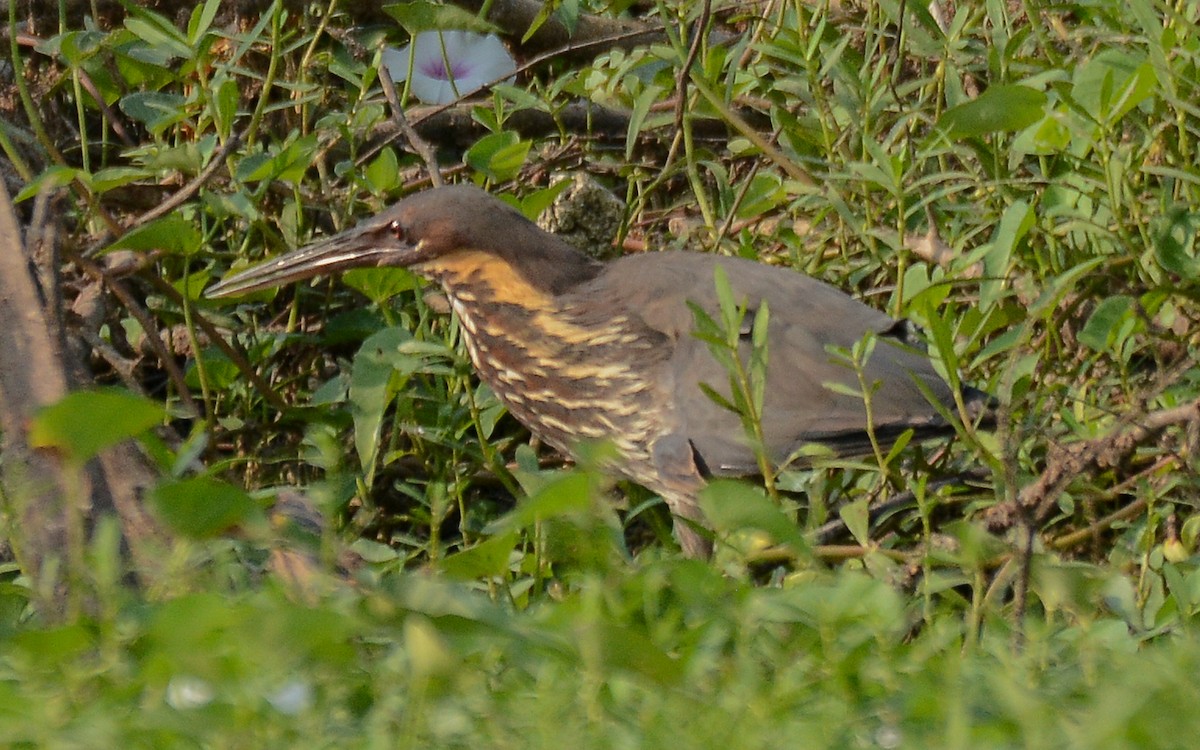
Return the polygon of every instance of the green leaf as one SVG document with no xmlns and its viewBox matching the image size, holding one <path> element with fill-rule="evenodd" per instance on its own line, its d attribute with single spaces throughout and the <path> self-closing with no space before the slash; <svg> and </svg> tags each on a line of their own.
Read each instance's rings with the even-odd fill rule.
<svg viewBox="0 0 1200 750">
<path fill-rule="evenodd" d="M 364 172 L 364 178 L 369 189 L 376 195 L 381 195 L 397 188 L 400 183 L 399 163 L 395 151 L 389 147 L 384 147 L 379 154 L 367 167 Z"/>
<path fill-rule="evenodd" d="M 92 176 L 90 183 L 92 189 L 97 192 L 103 192 L 144 179 L 154 178 L 157 174 L 155 170 L 139 167 L 110 167 L 96 171 Z"/>
<path fill-rule="evenodd" d="M 521 45 L 526 44 L 532 37 L 549 19 L 554 12 L 557 2 L 546 2 L 540 4 L 538 11 L 529 24 L 521 39 Z"/>
<path fill-rule="evenodd" d="M 1126 295 L 1115 295 L 1104 300 L 1097 306 L 1078 335 L 1079 342 L 1098 352 L 1105 351 L 1109 349 L 1123 327 L 1126 319 L 1132 314 L 1134 299 Z"/>
<path fill-rule="evenodd" d="M 354 437 L 356 449 L 364 472 L 371 478 L 379 449 L 379 440 L 384 414 L 393 394 L 392 381 L 400 346 L 412 338 L 412 333 L 400 327 L 391 327 L 377 332 L 365 341 L 353 360 L 349 391 L 349 397 L 354 423 Z"/>
<path fill-rule="evenodd" d="M 159 14 L 132 6 L 127 6 L 132 14 L 124 20 L 125 27 L 136 36 L 161 53 L 167 54 L 174 58 L 191 59 L 193 50 L 176 27 Z"/>
<path fill-rule="evenodd" d="M 489 533 L 498 534 L 529 528 L 541 521 L 575 514 L 586 511 L 591 504 L 592 496 L 596 489 L 595 479 L 588 472 L 575 470 L 561 473 L 553 477 L 517 506 L 515 510 L 491 524 L 485 531 Z"/>
<path fill-rule="evenodd" d="M 231 132 L 238 113 L 238 106 L 241 94 L 239 85 L 235 79 L 223 77 L 219 80 L 214 76 L 215 93 L 212 103 L 212 116 L 218 130 L 223 138 L 228 138 Z"/>
<path fill-rule="evenodd" d="M 634 151 L 637 146 L 640 133 L 652 105 L 656 102 L 663 91 L 663 87 L 655 85 L 648 85 L 637 97 L 629 116 L 625 157 L 627 161 L 632 161 Z"/>
<path fill-rule="evenodd" d="M 739 530 L 750 529 L 761 531 L 769 535 L 774 542 L 785 544 L 798 551 L 806 550 L 808 546 L 798 528 L 766 494 L 761 488 L 737 480 L 715 480 L 700 492 L 699 499 L 700 506 L 715 529 L 726 534 Z"/>
<path fill-rule="evenodd" d="M 101 50 L 106 37 L 104 33 L 97 31 L 72 31 L 53 37 L 44 44 L 38 46 L 39 51 L 52 56 L 57 52 L 69 65 L 78 66 Z"/>
<path fill-rule="evenodd" d="M 341 278 L 343 284 L 360 292 L 376 304 L 382 304 L 399 293 L 420 288 L 421 282 L 410 270 L 402 268 L 363 268 L 345 271 Z"/>
<path fill-rule="evenodd" d="M 151 491 L 150 496 L 162 520 L 176 532 L 185 536 L 198 539 L 214 537 L 261 515 L 261 511 L 245 491 L 230 484 L 208 477 L 196 477 L 183 480 L 163 482 Z"/>
<path fill-rule="evenodd" d="M 484 136 L 469 149 L 464 156 L 464 162 L 491 180 L 502 181 L 514 178 L 524 164 L 532 142 L 521 140 L 518 134 L 512 131 L 502 131 Z"/>
<path fill-rule="evenodd" d="M 175 170 L 192 174 L 198 173 L 213 155 L 218 144 L 216 134 L 210 134 L 201 139 L 184 143 L 177 146 L 149 145 L 134 152 L 137 161 L 146 168 L 157 170 Z"/>
<path fill-rule="evenodd" d="M 1200 277 L 1200 260 L 1196 256 L 1196 241 L 1197 227 L 1200 223 L 1200 217 L 1186 210 L 1178 210 L 1170 213 L 1167 218 L 1168 224 L 1157 236 L 1155 244 L 1156 259 L 1162 268 L 1184 280 L 1194 280 Z"/>
<path fill-rule="evenodd" d="M 201 250 L 202 238 L 193 222 L 186 220 L 177 213 L 173 213 L 131 231 L 106 248 L 105 252 L 118 249 L 128 249 L 142 251 L 160 251 L 170 253 L 189 255 Z"/>
<path fill-rule="evenodd" d="M 139 91 L 128 94 L 119 101 L 120 109 L 128 116 L 142 123 L 155 135 L 161 134 L 166 128 L 185 119 L 188 115 L 185 98 L 180 95 L 166 92 L 146 91 Z"/>
<path fill-rule="evenodd" d="M 547 188 L 533 190 L 521 198 L 517 207 L 525 217 L 534 220 L 544 211 L 549 208 L 562 193 L 571 187 L 572 181 L 567 179 L 563 179 L 555 182 Z M 507 199 L 512 196 L 502 195 L 497 197 Z"/>
<path fill-rule="evenodd" d="M 47 168 L 31 182 L 18 192 L 14 198 L 14 202 L 20 202 L 30 199 L 43 190 L 49 191 L 69 184 L 77 178 L 84 180 L 86 185 L 89 180 L 88 173 L 65 166 L 55 165 Z"/>
<path fill-rule="evenodd" d="M 453 5 L 431 2 L 424 0 L 413 1 L 383 6 L 383 11 L 392 17 L 412 36 L 425 31 L 467 30 L 482 33 L 494 33 L 499 31 L 498 27 L 481 18 L 475 14 Z"/>
<path fill-rule="evenodd" d="M 79 661 L 87 653 L 95 649 L 95 633 L 83 625 L 76 624 L 50 628 L 43 625 L 41 629 L 29 630 L 18 633 L 11 640 L 12 647 L 22 657 L 29 659 L 44 669 L 76 668 Z"/>
<path fill-rule="evenodd" d="M 726 341 L 731 347 L 736 346 L 740 330 L 743 312 L 734 300 L 733 291 L 724 268 L 719 264 L 714 267 L 714 287 L 719 306 L 721 331 Z"/>
<path fill-rule="evenodd" d="M 682 678 L 683 669 L 679 661 L 670 657 L 640 630 L 624 625 L 603 623 L 584 630 L 584 637 L 590 640 L 585 645 L 593 648 L 607 667 L 634 673 L 662 685 L 674 685 Z"/>
<path fill-rule="evenodd" d="M 165 411 L 162 405 L 130 392 L 113 388 L 73 392 L 58 402 L 41 410 L 35 417 L 30 427 L 29 440 L 33 447 L 58 449 L 74 464 L 85 463 L 107 447 L 141 434 L 164 421 Z"/>
<path fill-rule="evenodd" d="M 204 4 L 194 8 L 187 27 L 187 40 L 191 46 L 195 47 L 209 30 L 220 6 L 222 0 L 207 0 Z"/>
<path fill-rule="evenodd" d="M 862 545 L 868 545 L 870 540 L 869 529 L 869 498 L 862 498 L 840 506 L 838 512 L 840 517 L 857 542 Z"/>
<path fill-rule="evenodd" d="M 200 300 L 204 289 L 212 277 L 208 269 L 203 268 L 179 279 L 171 281 L 171 285 L 178 291 L 180 295 L 194 302 Z"/>
<path fill-rule="evenodd" d="M 738 407 L 727 398 L 708 384 L 703 382 L 698 385 L 702 392 L 712 401 L 719 406 L 736 414 L 739 413 Z"/>
<path fill-rule="evenodd" d="M 278 180 L 298 181 L 311 166 L 318 150 L 317 134 L 313 133 L 291 141 L 284 147 L 273 154 L 259 153 L 248 155 L 238 164 L 237 173 L 238 179 L 247 182 Z"/>
<path fill-rule="evenodd" d="M 235 386 L 243 376 L 240 370 L 222 349 L 215 347 L 205 348 L 200 352 L 197 359 L 203 361 L 204 372 L 207 379 L 207 385 L 215 390 L 223 390 Z M 185 374 L 185 382 L 192 388 L 199 392 L 201 386 L 196 359 L 189 364 Z"/>
<path fill-rule="evenodd" d="M 501 576 L 507 571 L 511 555 L 515 547 L 518 537 L 514 532 L 491 538 L 446 558 L 441 565 L 442 571 L 451 579 L 468 581 Z"/>
<path fill-rule="evenodd" d="M 1112 124 L 1155 93 L 1157 81 L 1152 66 L 1147 62 L 1142 54 L 1123 50 L 1110 49 L 1101 52 L 1085 62 L 1075 71 L 1072 97 L 1086 112 L 1100 122 Z"/>
<path fill-rule="evenodd" d="M 1035 226 L 1036 214 L 1026 202 L 1018 200 L 1006 208 L 995 231 L 992 242 L 992 246 L 983 260 L 985 281 L 981 282 L 980 303 L 981 307 L 990 307 L 1006 293 L 1008 272 L 1012 257 L 1022 239 Z"/>
<path fill-rule="evenodd" d="M 788 195 L 783 186 L 782 178 L 771 172 L 759 172 L 753 176 L 740 204 L 737 209 L 737 218 L 748 219 L 759 217 L 777 208 L 788 199 Z"/>
<path fill-rule="evenodd" d="M 944 113 L 937 126 L 954 139 L 978 136 L 995 132 L 1008 132 L 1020 130 L 1038 121 L 1043 115 L 1047 100 L 1046 95 L 1040 91 L 1022 85 L 1002 85 L 991 87 L 974 100 L 952 107 Z"/>
<path fill-rule="evenodd" d="M 1041 120 L 1028 127 L 1013 140 L 1014 151 L 1037 155 L 1049 155 L 1059 153 L 1067 149 L 1071 142 L 1071 132 L 1066 123 L 1066 115 L 1057 109 L 1050 109 Z"/>
</svg>

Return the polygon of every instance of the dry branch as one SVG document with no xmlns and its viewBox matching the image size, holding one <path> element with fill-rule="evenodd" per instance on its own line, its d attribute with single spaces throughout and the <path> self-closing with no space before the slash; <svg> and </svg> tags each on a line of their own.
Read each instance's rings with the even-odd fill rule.
<svg viewBox="0 0 1200 750">
<path fill-rule="evenodd" d="M 37 282 L 21 240 L 22 234 L 6 189 L 0 183 L 0 353 L 0 431 L 3 437 L 0 479 L 16 525 L 12 536 L 19 564 L 33 582 L 43 614 L 53 618 L 67 612 L 69 562 L 63 556 L 82 551 L 85 539 L 81 538 L 100 515 L 115 514 L 120 518 L 124 541 L 139 573 L 151 571 L 158 558 L 151 549 L 162 535 L 141 504 L 141 494 L 155 479 L 139 451 L 127 442 L 105 451 L 80 474 L 65 464 L 62 455 L 29 446 L 28 427 L 38 410 L 65 397 L 72 384 L 72 365 L 61 343 L 65 338 L 59 317 L 46 304 L 57 295 L 44 293 Z M 54 268 L 42 277 L 58 283 Z"/>
</svg>

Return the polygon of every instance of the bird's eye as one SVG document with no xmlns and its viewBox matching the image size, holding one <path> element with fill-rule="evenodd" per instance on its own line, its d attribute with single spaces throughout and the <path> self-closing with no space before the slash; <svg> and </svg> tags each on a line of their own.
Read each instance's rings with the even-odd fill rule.
<svg viewBox="0 0 1200 750">
<path fill-rule="evenodd" d="M 398 221 L 392 221 L 389 227 L 389 229 L 397 241 L 404 241 L 406 238 L 406 231 L 404 226 Z"/>
</svg>

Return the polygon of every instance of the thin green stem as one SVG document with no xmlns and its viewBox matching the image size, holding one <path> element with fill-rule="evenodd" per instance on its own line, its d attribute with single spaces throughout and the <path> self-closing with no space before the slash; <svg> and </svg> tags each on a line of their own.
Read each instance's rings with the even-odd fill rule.
<svg viewBox="0 0 1200 750">
<path fill-rule="evenodd" d="M 254 144 L 274 87 L 281 55 L 281 25 L 283 10 L 280 0 L 275 0 L 269 10 L 271 17 L 271 36 L 268 68 L 263 80 L 262 89 L 246 133 L 245 142 L 249 147 Z"/>
</svg>

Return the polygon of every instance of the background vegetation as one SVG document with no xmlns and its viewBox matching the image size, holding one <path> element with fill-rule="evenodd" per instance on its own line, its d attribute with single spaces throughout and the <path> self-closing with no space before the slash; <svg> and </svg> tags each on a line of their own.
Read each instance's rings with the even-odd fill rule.
<svg viewBox="0 0 1200 750">
<path fill-rule="evenodd" d="M 94 382 L 24 423 L 5 422 L 5 533 L 12 552 L 0 582 L 0 741 L 12 747 L 563 747 L 1189 747 L 1200 733 L 1197 520 L 1200 168 L 1200 10 L 1193 2 L 765 3 L 556 3 L 529 40 L 497 1 L 485 9 L 524 64 L 515 81 L 437 111 L 404 98 L 408 136 L 386 102 L 376 70 L 381 43 L 464 21 L 440 6 L 405 2 L 387 16 L 365 17 L 339 4 L 250 7 L 213 1 L 195 9 L 9 6 L 0 149 L 30 250 L 54 244 L 63 256 L 59 318 Z M 454 324 L 407 271 L 361 272 L 228 302 L 200 296 L 212 279 L 351 223 L 428 184 L 426 142 L 449 180 L 477 182 L 534 214 L 557 196 L 556 174 L 584 171 L 628 201 L 621 247 L 736 253 L 815 275 L 922 327 L 947 374 L 995 394 L 999 425 L 946 440 L 774 477 L 781 500 L 746 482 L 715 485 L 704 501 L 721 540 L 713 563 L 684 560 L 672 546 L 666 513 L 654 499 L 538 450 L 471 374 Z M 136 437 L 145 485 L 123 497 L 112 473 L 113 512 L 96 499 L 94 466 Z M 55 506 L 13 456 L 18 436 L 56 468 Z M 881 516 L 871 506 L 904 497 Z"/>
</svg>

